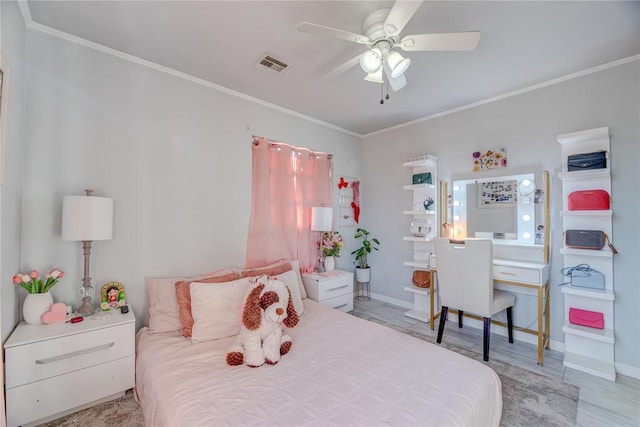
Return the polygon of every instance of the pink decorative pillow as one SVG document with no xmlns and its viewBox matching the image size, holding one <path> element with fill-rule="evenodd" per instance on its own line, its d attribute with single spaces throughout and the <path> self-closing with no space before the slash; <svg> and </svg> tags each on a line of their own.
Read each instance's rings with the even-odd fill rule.
<svg viewBox="0 0 640 427">
<path fill-rule="evenodd" d="M 196 280 L 180 280 L 175 282 L 175 293 L 178 305 L 179 313 L 179 317 L 182 327 L 182 335 L 186 337 L 191 337 L 194 320 L 192 314 L 192 308 L 190 288 L 191 282 L 206 283 L 220 283 L 233 281 L 239 279 L 240 275 L 236 272 L 232 272 L 225 275 L 205 278 Z"/>
<path fill-rule="evenodd" d="M 286 272 L 292 270 L 291 262 L 287 261 L 282 261 L 277 263 L 258 268 L 242 270 L 240 274 L 242 278 L 250 277 L 254 277 L 258 276 L 263 275 L 275 276 Z"/>
<path fill-rule="evenodd" d="M 158 333 L 177 332 L 182 330 L 182 324 L 180 320 L 180 314 L 176 295 L 175 282 L 180 280 L 193 281 L 204 278 L 225 275 L 235 271 L 229 267 L 206 274 L 191 277 L 187 276 L 152 278 L 149 277 L 145 279 L 147 288 L 149 303 L 149 333 Z"/>
</svg>

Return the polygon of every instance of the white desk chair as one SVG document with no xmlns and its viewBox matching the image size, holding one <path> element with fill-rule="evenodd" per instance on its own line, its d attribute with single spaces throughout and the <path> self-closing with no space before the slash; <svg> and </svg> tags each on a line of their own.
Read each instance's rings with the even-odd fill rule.
<svg viewBox="0 0 640 427">
<path fill-rule="evenodd" d="M 441 343 L 449 307 L 457 309 L 459 313 L 458 318 L 459 328 L 462 328 L 462 318 L 465 311 L 482 316 L 484 321 L 483 336 L 483 361 L 489 361 L 490 328 L 492 315 L 506 309 L 507 317 L 509 342 L 513 344 L 513 331 L 512 308 L 515 303 L 515 296 L 509 293 L 493 289 L 493 250 L 492 241 L 488 239 L 477 239 L 451 240 L 444 238 L 435 238 L 435 252 L 437 263 L 437 272 L 439 293 L 442 307 L 437 338 L 437 343 Z"/>
</svg>

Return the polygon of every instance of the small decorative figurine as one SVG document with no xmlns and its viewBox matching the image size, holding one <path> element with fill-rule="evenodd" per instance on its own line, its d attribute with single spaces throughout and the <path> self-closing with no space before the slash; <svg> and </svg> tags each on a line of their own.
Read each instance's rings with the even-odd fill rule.
<svg viewBox="0 0 640 427">
<path fill-rule="evenodd" d="M 124 305 L 125 305 L 125 293 L 124 288 L 122 284 L 118 282 L 109 282 L 102 286 L 101 291 L 101 303 L 100 308 L 104 311 L 108 311 L 118 309 Z"/>
</svg>

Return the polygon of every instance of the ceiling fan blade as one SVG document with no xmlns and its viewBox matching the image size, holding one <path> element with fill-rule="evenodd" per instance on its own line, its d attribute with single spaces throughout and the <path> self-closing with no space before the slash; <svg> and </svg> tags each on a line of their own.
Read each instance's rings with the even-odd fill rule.
<svg viewBox="0 0 640 427">
<path fill-rule="evenodd" d="M 391 76 L 391 71 L 390 67 L 386 64 L 384 64 L 383 69 L 389 85 L 395 93 L 407 85 L 407 80 L 404 73 L 395 78 Z"/>
<path fill-rule="evenodd" d="M 371 41 L 367 36 L 346 31 L 313 23 L 303 22 L 298 26 L 298 31 L 327 36 L 361 44 L 369 45 Z"/>
<path fill-rule="evenodd" d="M 475 49 L 480 39 L 481 32 L 457 32 L 455 33 L 439 33 L 427 34 L 411 35 L 403 37 L 398 45 L 403 51 L 469 51 Z"/>
<path fill-rule="evenodd" d="M 341 75 L 353 67 L 359 64 L 359 61 L 362 54 L 360 54 L 350 59 L 327 74 L 326 77 L 328 79 L 332 79 Z"/>
<path fill-rule="evenodd" d="M 397 36 L 413 16 L 424 0 L 414 1 L 397 0 L 386 19 L 384 25 L 384 29 L 388 37 Z"/>
</svg>

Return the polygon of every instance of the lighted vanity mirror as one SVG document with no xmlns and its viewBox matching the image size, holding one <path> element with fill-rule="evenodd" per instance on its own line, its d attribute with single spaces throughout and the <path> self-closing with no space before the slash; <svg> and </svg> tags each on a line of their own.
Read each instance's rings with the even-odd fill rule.
<svg viewBox="0 0 640 427">
<path fill-rule="evenodd" d="M 452 192 L 453 196 L 453 229 L 454 237 L 460 238 L 467 237 L 491 238 L 497 243 L 501 242 L 523 244 L 536 244 L 536 206 L 542 205 L 541 193 L 536 192 L 535 179 L 534 174 L 525 174 L 466 180 L 458 180 L 453 182 Z"/>
</svg>

